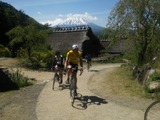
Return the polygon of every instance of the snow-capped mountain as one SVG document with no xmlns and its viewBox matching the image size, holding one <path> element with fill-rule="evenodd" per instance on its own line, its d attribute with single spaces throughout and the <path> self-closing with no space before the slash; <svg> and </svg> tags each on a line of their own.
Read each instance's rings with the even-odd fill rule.
<svg viewBox="0 0 160 120">
<path fill-rule="evenodd" d="M 90 23 L 86 21 L 82 18 L 67 18 L 67 19 L 60 23 L 58 23 L 58 24 L 53 26 L 53 28 L 58 27 L 69 27 L 74 26 L 87 25 L 92 28 L 93 33 L 96 35 L 97 35 L 104 30 L 104 27 L 99 26 L 93 23 Z"/>
<path fill-rule="evenodd" d="M 73 24 L 73 26 L 78 25 L 87 25 L 87 22 L 82 18 L 66 18 L 68 19 L 64 20 L 64 22 L 60 24 L 64 25 L 68 25 L 72 26 Z"/>
</svg>

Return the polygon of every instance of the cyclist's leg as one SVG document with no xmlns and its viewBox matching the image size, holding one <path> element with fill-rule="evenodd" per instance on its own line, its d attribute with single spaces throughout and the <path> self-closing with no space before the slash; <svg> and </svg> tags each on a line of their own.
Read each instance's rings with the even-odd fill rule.
<svg viewBox="0 0 160 120">
<path fill-rule="evenodd" d="M 72 73 L 72 77 L 75 81 L 75 87 L 74 85 L 75 89 L 74 87 L 75 92 L 75 96 L 77 96 L 77 70 L 73 72 Z"/>
<path fill-rule="evenodd" d="M 90 66 L 92 66 L 92 61 L 90 59 Z"/>
<path fill-rule="evenodd" d="M 53 76 L 53 80 L 52 89 L 54 90 L 55 78 L 55 72 Z"/>
<path fill-rule="evenodd" d="M 70 67 L 68 70 L 67 68 L 67 77 L 66 84 L 69 84 L 69 81 L 72 71 Z"/>
<path fill-rule="evenodd" d="M 56 67 L 55 65 L 54 70 L 53 82 L 52 89 L 54 90 L 55 81 L 57 80 L 57 71 L 58 73 L 57 69 L 57 65 Z"/>
<path fill-rule="evenodd" d="M 89 65 L 91 66 L 91 61 L 89 61 Z"/>
<path fill-rule="evenodd" d="M 59 80 L 59 84 L 62 84 L 63 80 L 63 72 L 61 66 L 59 69 L 59 78 L 60 76 Z"/>
<path fill-rule="evenodd" d="M 88 60 L 87 62 L 87 70 L 89 71 L 90 66 L 90 62 Z"/>
</svg>

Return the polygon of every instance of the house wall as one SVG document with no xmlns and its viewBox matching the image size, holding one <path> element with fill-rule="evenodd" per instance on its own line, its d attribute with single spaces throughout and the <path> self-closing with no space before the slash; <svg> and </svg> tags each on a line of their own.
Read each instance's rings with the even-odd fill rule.
<svg viewBox="0 0 160 120">
<path fill-rule="evenodd" d="M 48 43 L 51 47 L 54 50 L 65 51 L 65 52 L 70 50 L 72 45 L 74 44 L 78 44 L 79 45 L 79 49 L 83 52 L 83 54 L 89 53 L 88 52 L 94 56 L 97 56 L 98 55 L 100 50 L 103 49 L 102 45 L 101 45 L 99 40 L 93 33 L 90 27 L 89 29 L 85 29 L 76 31 L 55 31 L 49 36 Z"/>
</svg>

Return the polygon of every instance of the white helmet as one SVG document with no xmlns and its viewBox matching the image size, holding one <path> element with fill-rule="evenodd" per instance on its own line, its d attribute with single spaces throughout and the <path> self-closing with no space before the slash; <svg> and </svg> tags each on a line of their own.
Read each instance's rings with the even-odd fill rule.
<svg viewBox="0 0 160 120">
<path fill-rule="evenodd" d="M 73 46 L 72 44 L 72 48 L 73 50 L 78 48 L 78 45 L 74 44 Z"/>
</svg>

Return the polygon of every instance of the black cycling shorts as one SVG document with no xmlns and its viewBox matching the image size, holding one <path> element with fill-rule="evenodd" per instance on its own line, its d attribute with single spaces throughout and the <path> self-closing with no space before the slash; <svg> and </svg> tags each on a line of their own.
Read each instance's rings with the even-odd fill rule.
<svg viewBox="0 0 160 120">
<path fill-rule="evenodd" d="M 64 68 L 64 65 L 60 64 L 58 64 L 56 65 L 60 68 Z"/>
<path fill-rule="evenodd" d="M 69 65 L 73 66 L 71 67 L 76 69 L 73 69 L 71 69 L 77 72 L 78 70 L 78 64 L 74 64 L 69 62 Z"/>
</svg>

